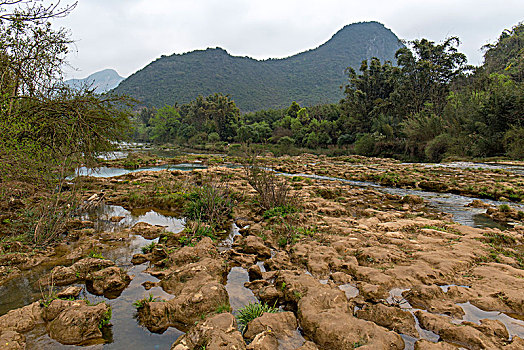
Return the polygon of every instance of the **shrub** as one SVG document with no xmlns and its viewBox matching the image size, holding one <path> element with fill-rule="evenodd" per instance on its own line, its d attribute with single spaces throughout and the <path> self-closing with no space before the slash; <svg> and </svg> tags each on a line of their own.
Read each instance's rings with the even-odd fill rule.
<svg viewBox="0 0 524 350">
<path fill-rule="evenodd" d="M 252 162 L 249 164 L 244 165 L 246 176 L 249 184 L 254 188 L 258 195 L 260 204 L 266 211 L 276 207 L 282 207 L 291 206 L 293 202 L 290 193 L 291 188 L 285 179 L 279 177 L 273 172 L 262 168 Z"/>
<path fill-rule="evenodd" d="M 375 143 L 375 138 L 370 134 L 365 134 L 361 136 L 360 136 L 354 144 L 354 149 L 355 153 L 361 155 L 366 156 L 370 156 L 374 155 Z"/>
<path fill-rule="evenodd" d="M 263 315 L 264 312 L 271 313 L 276 313 L 280 311 L 278 308 L 270 306 L 264 303 L 256 302 L 258 303 L 250 303 L 242 308 L 238 310 L 238 313 L 236 317 L 238 322 L 238 326 L 241 333 L 244 333 L 246 329 L 249 322 Z"/>
<path fill-rule="evenodd" d="M 228 188 L 223 185 L 211 184 L 197 188 L 187 195 L 188 201 L 185 208 L 185 214 L 189 219 L 206 222 L 215 227 L 218 226 L 222 226 L 226 220 L 230 218 L 232 213 L 233 202 Z"/>
</svg>

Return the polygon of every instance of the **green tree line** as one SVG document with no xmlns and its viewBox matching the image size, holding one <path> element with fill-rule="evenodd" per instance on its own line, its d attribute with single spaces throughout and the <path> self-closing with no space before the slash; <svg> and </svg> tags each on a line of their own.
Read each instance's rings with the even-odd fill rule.
<svg viewBox="0 0 524 350">
<path fill-rule="evenodd" d="M 167 106 L 159 109 L 143 109 L 137 118 L 139 123 L 135 135 L 138 140 L 162 143 L 183 143 L 191 145 L 221 142 L 256 143 L 279 146 L 282 150 L 332 148 L 369 156 L 384 156 L 417 161 L 439 161 L 448 156 L 473 157 L 508 156 L 512 158 L 524 158 L 524 25 L 520 24 L 509 30 L 504 31 L 496 43 L 485 46 L 484 64 L 479 67 L 469 66 L 465 55 L 458 50 L 460 40 L 454 36 L 438 43 L 425 39 L 410 41 L 396 53 L 396 64 L 375 58 L 363 61 L 358 72 L 351 68 L 346 69 L 348 80 L 344 88 L 344 98 L 339 103 L 305 107 L 293 102 L 289 108 L 277 110 L 265 110 L 241 115 L 229 96 L 218 94 L 202 97 L 184 105 Z"/>
</svg>

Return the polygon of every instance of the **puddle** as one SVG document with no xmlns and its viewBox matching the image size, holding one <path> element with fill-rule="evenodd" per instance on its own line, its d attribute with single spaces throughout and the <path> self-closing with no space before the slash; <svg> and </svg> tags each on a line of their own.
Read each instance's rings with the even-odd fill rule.
<svg viewBox="0 0 524 350">
<path fill-rule="evenodd" d="M 246 305 L 250 303 L 255 303 L 259 301 L 254 295 L 252 291 L 245 287 L 244 288 L 244 283 L 249 282 L 249 278 L 247 270 L 241 267 L 233 267 L 229 273 L 227 279 L 227 283 L 225 287 L 229 295 L 229 300 L 231 308 L 235 312 Z"/>
<path fill-rule="evenodd" d="M 304 338 L 298 330 L 296 330 L 291 337 L 279 338 L 277 336 L 278 344 L 278 350 L 294 350 L 300 347 L 304 344 L 306 340 Z"/>
<path fill-rule="evenodd" d="M 239 227 L 234 223 L 233 223 L 231 228 L 230 233 L 227 238 L 222 241 L 218 244 L 218 250 L 219 252 L 223 252 L 231 249 L 233 243 L 236 236 L 240 236 L 239 229 Z"/>
<path fill-rule="evenodd" d="M 470 286 L 462 285 L 451 284 L 449 285 L 443 285 L 439 286 L 445 294 L 446 293 L 448 292 L 449 288 L 454 286 L 459 287 L 470 288 Z"/>
<path fill-rule="evenodd" d="M 424 339 L 436 343 L 440 338 L 440 336 L 433 332 L 422 328 L 417 317 L 415 315 L 415 311 L 427 311 L 413 308 L 410 304 L 402 295 L 402 293 L 410 289 L 395 288 L 389 291 L 389 297 L 385 300 L 391 305 L 398 305 L 402 309 L 411 313 L 414 318 L 415 322 L 415 327 L 419 334 L 420 339 Z M 417 340 L 414 338 L 403 334 L 402 337 L 404 340 L 406 345 L 405 349 L 414 349 L 414 344 L 413 340 Z M 413 347 L 410 346 L 413 344 Z"/>
<path fill-rule="evenodd" d="M 461 320 L 453 320 L 453 322 L 459 324 L 465 321 L 474 322 L 472 323 L 480 324 L 480 319 L 487 319 L 498 320 L 502 322 L 506 327 L 510 335 L 510 338 L 517 336 L 524 339 L 524 320 L 520 320 L 509 316 L 506 314 L 496 311 L 484 311 L 475 306 L 468 302 L 466 303 L 461 303 L 457 304 L 464 310 L 465 314 Z"/>
<path fill-rule="evenodd" d="M 344 291 L 348 300 L 357 297 L 359 294 L 359 289 L 356 287 L 350 284 L 344 284 L 337 287 L 341 290 Z"/>
</svg>

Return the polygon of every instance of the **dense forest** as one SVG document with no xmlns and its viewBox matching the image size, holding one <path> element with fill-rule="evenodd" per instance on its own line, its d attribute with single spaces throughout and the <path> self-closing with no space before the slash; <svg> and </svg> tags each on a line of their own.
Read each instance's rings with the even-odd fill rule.
<svg viewBox="0 0 524 350">
<path fill-rule="evenodd" d="M 362 60 L 377 57 L 383 60 L 392 60 L 396 51 L 403 46 L 395 34 L 378 22 L 367 22 L 348 25 L 335 34 L 330 40 L 317 48 L 282 59 L 270 59 L 261 61 L 246 57 L 234 57 L 221 48 L 202 50 L 162 57 L 132 75 L 121 83 L 114 91 L 137 99 L 149 107 L 161 107 L 178 103 L 188 103 L 199 95 L 207 95 L 218 93 L 230 95 L 242 112 L 271 108 L 284 108 L 294 101 L 306 105 L 337 102 L 343 95 L 339 87 L 345 83 L 344 69 L 349 66 L 357 68 Z"/>
<path fill-rule="evenodd" d="M 330 149 L 334 154 L 353 153 L 370 156 L 383 156 L 416 161 L 439 161 L 448 156 L 475 157 L 508 156 L 512 158 L 524 158 L 524 25 L 520 24 L 509 30 L 504 30 L 496 43 L 484 46 L 484 64 L 479 67 L 469 66 L 465 55 L 459 52 L 459 39 L 452 36 L 439 44 L 425 39 L 408 42 L 395 53 L 396 64 L 376 58 L 362 61 L 359 72 L 350 67 L 346 69 L 347 77 L 343 99 L 337 104 L 328 104 L 306 107 L 294 102 L 287 108 L 262 110 L 242 115 L 230 96 L 218 94 L 198 98 L 186 104 L 142 109 L 137 117 L 136 140 L 193 145 L 231 143 L 247 143 L 264 144 L 277 153 L 292 153 L 304 149 Z"/>
</svg>

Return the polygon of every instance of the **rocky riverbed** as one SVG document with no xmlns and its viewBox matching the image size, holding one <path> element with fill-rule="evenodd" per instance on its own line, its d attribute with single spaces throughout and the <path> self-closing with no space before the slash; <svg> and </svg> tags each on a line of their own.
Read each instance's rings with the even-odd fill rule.
<svg viewBox="0 0 524 350">
<path fill-rule="evenodd" d="M 200 169 L 141 171 L 108 178 L 81 177 L 83 199 L 99 205 L 75 219 L 61 243 L 44 251 L 32 251 L 20 244 L 3 245 L 0 259 L 0 343 L 9 349 L 34 349 L 84 347 L 94 348 L 215 349 L 524 349 L 524 230 L 517 210 L 472 200 L 466 204 L 488 210 L 487 219 L 513 223 L 502 230 L 492 225 L 462 225 L 418 195 L 402 195 L 333 179 L 292 176 L 283 177 L 290 188 L 293 210 L 262 210 L 255 190 L 248 184 L 243 168 L 214 166 Z M 351 161 L 308 156 L 265 161 L 276 171 L 335 177 L 345 180 L 371 180 L 375 174 L 385 174 L 398 165 L 396 185 L 425 190 L 420 181 L 437 181 L 453 186 L 451 176 L 460 186 L 497 187 L 502 184 L 520 197 L 524 180 L 520 174 L 467 170 L 449 175 L 429 169 L 427 179 L 421 179 L 423 165 L 400 165 L 383 161 Z M 214 235 L 187 236 L 200 230 L 184 218 L 183 203 L 186 188 L 207 185 L 226 186 L 235 202 L 228 224 Z M 250 322 L 241 334 L 235 316 L 244 305 L 259 301 L 280 308 L 280 313 L 266 313 Z M 511 199 L 507 189 L 495 199 Z"/>
</svg>

